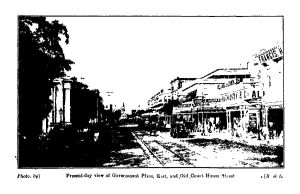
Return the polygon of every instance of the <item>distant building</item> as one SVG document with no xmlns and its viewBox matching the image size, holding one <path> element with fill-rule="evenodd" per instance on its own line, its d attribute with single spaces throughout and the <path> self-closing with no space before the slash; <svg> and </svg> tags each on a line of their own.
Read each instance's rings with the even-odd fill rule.
<svg viewBox="0 0 300 194">
<path fill-rule="evenodd" d="M 167 103 L 170 99 L 171 101 L 171 90 L 169 89 L 161 89 L 161 90 L 151 97 L 148 101 L 148 109 L 153 109 L 157 110 L 163 107 L 163 105 Z"/>
<path fill-rule="evenodd" d="M 111 91 L 107 91 L 103 93 L 103 97 L 104 109 L 107 110 L 114 111 L 118 108 L 117 107 L 115 100 L 115 96 L 116 96 L 115 92 Z"/>
<path fill-rule="evenodd" d="M 126 119 L 127 117 L 126 110 L 125 109 L 125 105 L 123 101 L 123 104 L 121 108 L 121 115 L 120 119 Z"/>
</svg>

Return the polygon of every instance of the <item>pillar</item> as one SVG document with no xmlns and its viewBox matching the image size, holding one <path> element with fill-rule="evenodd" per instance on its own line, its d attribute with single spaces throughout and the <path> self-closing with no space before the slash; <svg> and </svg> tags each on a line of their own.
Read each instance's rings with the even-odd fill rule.
<svg viewBox="0 0 300 194">
<path fill-rule="evenodd" d="M 265 120 L 267 128 L 269 129 L 269 123 L 268 125 L 269 121 L 268 116 L 269 111 L 269 107 L 267 106 L 265 106 Z"/>
<path fill-rule="evenodd" d="M 227 126 L 227 130 L 230 130 L 231 128 L 231 123 L 230 118 L 231 116 L 230 111 L 227 110 L 226 112 Z"/>
<path fill-rule="evenodd" d="M 63 110 L 63 88 L 62 84 L 58 84 L 56 88 L 57 88 L 56 93 L 55 99 L 56 103 L 55 118 L 56 123 L 64 122 L 63 121 L 63 117 L 61 115 L 61 110 Z"/>
<path fill-rule="evenodd" d="M 68 81 L 64 82 L 64 104 L 63 111 L 64 109 L 63 115 L 64 119 L 64 123 L 70 123 L 71 121 L 71 114 L 70 116 L 71 112 L 70 97 L 71 83 L 67 80 Z"/>
</svg>

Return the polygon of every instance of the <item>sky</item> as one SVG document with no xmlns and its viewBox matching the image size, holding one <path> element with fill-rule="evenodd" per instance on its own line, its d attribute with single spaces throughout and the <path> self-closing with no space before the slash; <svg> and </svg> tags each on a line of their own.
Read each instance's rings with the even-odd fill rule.
<svg viewBox="0 0 300 194">
<path fill-rule="evenodd" d="M 70 37 L 68 45 L 62 44 L 66 58 L 70 59 L 75 62 L 69 75 L 78 77 L 92 89 L 99 89 L 100 93 L 104 98 L 104 102 L 111 101 L 120 107 L 124 102 L 127 112 L 138 107 L 145 108 L 148 100 L 161 89 L 170 87 L 170 81 L 177 77 L 192 77 L 199 78 L 218 68 L 239 67 L 245 67 L 249 58 L 260 50 L 270 48 L 283 41 L 282 17 L 56 17 L 49 20 L 55 19 L 66 25 Z M 111 100 L 104 97 L 107 91 L 113 92 Z"/>
</svg>

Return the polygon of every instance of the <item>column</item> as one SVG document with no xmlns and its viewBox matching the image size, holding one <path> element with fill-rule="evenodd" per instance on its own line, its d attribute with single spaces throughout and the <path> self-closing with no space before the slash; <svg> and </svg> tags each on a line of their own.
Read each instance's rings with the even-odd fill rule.
<svg viewBox="0 0 300 194">
<path fill-rule="evenodd" d="M 227 130 L 230 131 L 231 129 L 231 123 L 230 119 L 231 115 L 229 110 L 226 110 L 227 126 Z"/>
<path fill-rule="evenodd" d="M 269 129 L 269 122 L 268 117 L 269 107 L 267 106 L 265 106 L 265 119 L 267 128 Z"/>
<path fill-rule="evenodd" d="M 64 109 L 63 107 L 64 111 L 64 123 L 70 123 L 71 121 L 70 116 L 71 118 L 71 110 L 70 99 L 70 95 L 71 83 L 69 82 L 64 82 Z"/>
<path fill-rule="evenodd" d="M 61 83 L 57 85 L 56 97 L 55 101 L 56 99 L 56 110 L 55 114 L 56 118 L 55 119 L 56 123 L 64 122 L 63 121 L 63 117 L 62 113 L 63 109 L 63 88 L 62 83 Z"/>
</svg>

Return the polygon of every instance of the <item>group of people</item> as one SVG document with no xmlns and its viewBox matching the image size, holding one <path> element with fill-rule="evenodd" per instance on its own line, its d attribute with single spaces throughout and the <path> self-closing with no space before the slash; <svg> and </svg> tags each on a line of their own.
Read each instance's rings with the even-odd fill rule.
<svg viewBox="0 0 300 194">
<path fill-rule="evenodd" d="M 261 134 L 263 139 L 266 140 L 267 138 L 271 140 L 271 139 L 278 138 L 283 134 L 281 134 L 281 130 L 280 128 L 275 126 L 275 122 L 271 121 L 268 123 L 268 127 L 266 126 L 262 127 L 260 131 Z"/>
<path fill-rule="evenodd" d="M 205 136 L 206 135 L 213 132 L 221 132 L 223 128 L 223 124 L 220 119 L 218 122 L 214 122 L 208 119 L 206 119 L 203 121 L 203 125 L 199 120 L 198 123 L 190 121 L 186 121 L 185 123 L 187 127 L 192 132 L 201 132 L 201 135 Z"/>
<path fill-rule="evenodd" d="M 276 138 L 274 137 L 279 138 L 281 131 L 280 127 L 276 127 L 274 121 L 269 121 L 268 124 L 268 126 L 258 126 L 258 134 L 259 139 L 263 139 L 264 140 L 268 139 L 270 140 Z M 232 125 L 231 132 L 233 137 L 242 137 L 246 134 L 247 130 L 248 132 L 247 127 L 243 121 L 239 118 L 234 118 L 233 123 L 233 127 Z"/>
<path fill-rule="evenodd" d="M 213 133 L 219 133 L 223 131 L 223 129 L 227 129 L 233 138 L 234 137 L 241 138 L 246 137 L 249 132 L 249 126 L 244 117 L 240 118 L 241 117 L 234 117 L 232 121 L 230 129 L 227 128 L 226 123 L 220 119 L 216 119 L 204 118 L 202 122 L 200 120 L 196 121 L 191 117 L 185 117 L 182 115 L 176 115 L 171 121 L 171 126 L 173 127 L 178 125 L 179 122 L 182 125 L 190 132 L 200 132 L 202 136 L 210 135 L 208 134 Z M 267 126 L 262 127 L 258 127 L 258 129 L 253 130 L 253 134 L 257 134 L 258 131 L 260 139 L 273 139 L 280 136 L 282 130 L 276 125 L 275 125 L 274 121 L 270 121 Z M 154 116 L 148 118 L 142 122 L 142 126 L 148 131 L 150 135 L 155 135 L 155 132 L 158 130 L 159 126 L 165 126 L 165 123 L 159 123 L 164 122 L 156 117 L 152 117 Z"/>
</svg>

